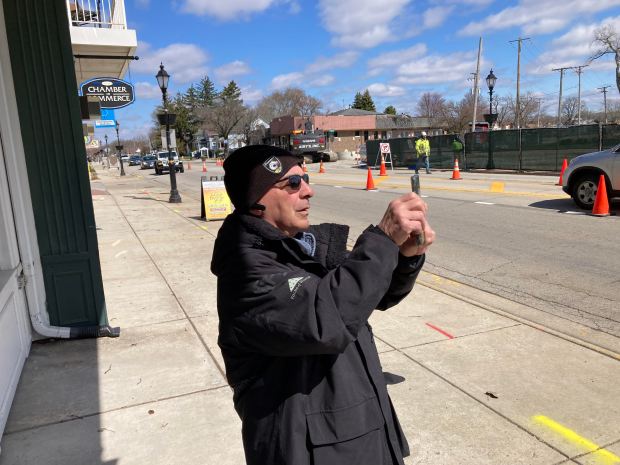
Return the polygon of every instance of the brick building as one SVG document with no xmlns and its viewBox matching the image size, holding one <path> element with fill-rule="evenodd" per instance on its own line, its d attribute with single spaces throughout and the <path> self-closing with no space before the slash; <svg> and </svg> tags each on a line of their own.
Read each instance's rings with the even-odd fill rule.
<svg viewBox="0 0 620 465">
<path fill-rule="evenodd" d="M 270 126 L 272 142 L 282 146 L 286 146 L 290 135 L 295 131 L 316 132 L 323 132 L 328 135 L 328 149 L 334 152 L 341 152 L 345 150 L 359 153 L 361 148 L 368 140 L 372 140 L 419 136 L 422 131 L 426 131 L 430 135 L 443 134 L 443 129 L 431 127 L 429 118 L 401 115 L 392 115 L 349 108 L 325 115 L 312 115 L 307 117 L 297 116 L 284 116 L 273 119 Z"/>
</svg>

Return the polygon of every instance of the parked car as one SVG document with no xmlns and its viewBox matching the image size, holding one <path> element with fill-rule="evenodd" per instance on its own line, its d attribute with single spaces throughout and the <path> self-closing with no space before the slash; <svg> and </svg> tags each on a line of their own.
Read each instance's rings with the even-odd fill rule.
<svg viewBox="0 0 620 465">
<path fill-rule="evenodd" d="M 142 158 L 141 165 L 141 169 L 151 169 L 155 167 L 155 165 L 157 158 L 155 155 L 147 155 Z"/>
<path fill-rule="evenodd" d="M 122 159 L 123 163 L 125 163 L 129 161 L 129 155 L 127 154 L 122 154 L 121 157 L 121 161 Z"/>
<path fill-rule="evenodd" d="M 592 209 L 598 188 L 599 179 L 602 173 L 605 177 L 605 182 L 608 198 L 616 197 L 620 197 L 620 144 L 609 149 L 581 155 L 571 160 L 562 177 L 562 189 L 572 197 L 574 201 L 580 208 L 587 209 Z"/>
<path fill-rule="evenodd" d="M 170 167 L 169 163 L 169 159 L 168 151 L 159 151 L 157 154 L 157 159 L 155 165 L 155 172 L 158 176 L 165 172 L 169 172 Z M 184 166 L 182 161 L 180 161 L 178 155 L 176 151 L 172 151 L 174 162 L 175 170 L 178 172 L 184 173 Z"/>
<path fill-rule="evenodd" d="M 137 155 L 133 155 L 129 157 L 129 166 L 139 166 L 141 163 L 141 156 Z"/>
</svg>

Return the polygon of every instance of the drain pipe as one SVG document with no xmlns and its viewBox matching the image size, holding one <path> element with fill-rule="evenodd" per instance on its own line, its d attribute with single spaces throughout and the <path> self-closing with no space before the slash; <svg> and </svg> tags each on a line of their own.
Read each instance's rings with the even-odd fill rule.
<svg viewBox="0 0 620 465">
<path fill-rule="evenodd" d="M 19 289 L 25 289 L 26 299 L 25 299 L 33 329 L 38 334 L 46 338 L 67 339 L 100 338 L 99 337 L 120 337 L 120 328 L 107 325 L 99 326 L 95 325 L 82 327 L 62 327 L 50 325 L 40 309 L 44 307 L 41 305 L 31 305 L 30 302 L 36 302 L 39 300 L 35 294 L 34 286 L 29 284 L 33 281 L 27 278 L 33 275 L 26 269 L 33 268 L 25 265 L 26 270 L 18 270 L 17 280 Z"/>
</svg>

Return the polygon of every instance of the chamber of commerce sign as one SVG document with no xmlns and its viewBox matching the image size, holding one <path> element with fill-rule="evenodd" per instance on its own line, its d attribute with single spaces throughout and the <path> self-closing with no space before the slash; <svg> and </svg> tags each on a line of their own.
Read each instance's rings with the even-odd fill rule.
<svg viewBox="0 0 620 465">
<path fill-rule="evenodd" d="M 134 102 L 135 98 L 134 88 L 131 84 L 122 80 L 114 78 L 97 78 L 83 82 L 80 87 L 81 95 L 95 97 L 99 100 L 101 108 L 122 108 Z"/>
</svg>

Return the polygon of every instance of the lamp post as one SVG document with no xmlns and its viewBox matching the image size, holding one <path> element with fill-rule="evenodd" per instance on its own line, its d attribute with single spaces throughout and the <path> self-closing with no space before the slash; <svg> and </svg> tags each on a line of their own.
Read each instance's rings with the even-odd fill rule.
<svg viewBox="0 0 620 465">
<path fill-rule="evenodd" d="M 491 142 L 491 135 L 496 116 L 493 112 L 492 104 L 493 98 L 493 90 L 495 86 L 497 78 L 494 74 L 492 68 L 489 74 L 486 78 L 486 82 L 489 90 L 490 100 L 490 106 L 489 113 L 487 121 L 489 123 L 488 146 L 488 157 L 486 169 L 495 169 L 494 163 Z"/>
<path fill-rule="evenodd" d="M 176 177 L 176 169 L 171 149 L 170 130 L 170 118 L 177 115 L 172 115 L 168 112 L 167 97 L 167 91 L 168 83 L 170 78 L 169 74 L 165 71 L 163 63 L 160 63 L 160 68 L 155 77 L 162 92 L 163 106 L 164 111 L 163 115 L 158 115 L 163 117 L 165 124 L 166 141 L 168 152 L 168 159 L 171 189 L 170 192 L 169 203 L 181 203 L 182 200 L 177 188 Z M 160 117 L 160 124 L 162 121 Z"/>
<path fill-rule="evenodd" d="M 109 150 L 108 143 L 108 135 L 106 134 L 104 135 L 105 143 L 105 157 L 107 163 L 108 161 Z M 102 159 L 102 163 L 103 165 L 103 161 Z M 104 166 L 105 168 L 105 165 Z"/>
<path fill-rule="evenodd" d="M 117 152 L 120 162 L 120 176 L 125 176 L 124 165 L 123 166 L 122 154 L 121 152 L 124 146 L 120 144 L 119 133 L 119 126 L 120 126 L 118 121 L 116 121 L 115 130 L 116 128 L 117 142 L 117 147 L 116 145 Z"/>
</svg>

